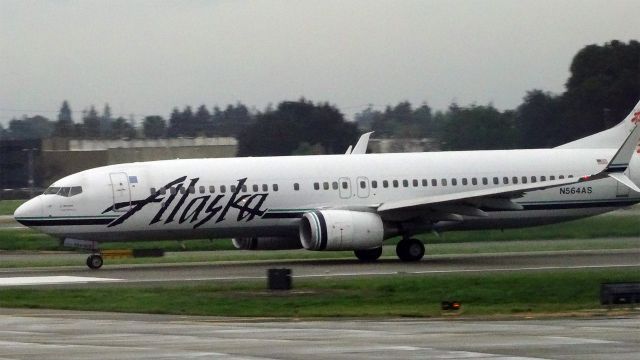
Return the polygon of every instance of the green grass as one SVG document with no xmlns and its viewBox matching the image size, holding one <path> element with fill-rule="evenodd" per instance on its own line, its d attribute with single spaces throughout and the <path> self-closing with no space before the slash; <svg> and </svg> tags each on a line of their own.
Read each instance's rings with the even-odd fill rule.
<svg viewBox="0 0 640 360">
<path fill-rule="evenodd" d="M 640 268 L 624 269 L 543 271 L 530 273 L 500 273 L 421 275 L 399 275 L 383 277 L 333 278 L 294 281 L 295 292 L 266 292 L 264 282 L 251 281 L 237 282 L 214 282 L 198 285 L 174 285 L 153 287 L 101 286 L 88 288 L 42 289 L 13 288 L 0 290 L 0 307 L 41 308 L 171 314 L 254 317 L 426 317 L 442 315 L 439 305 L 442 300 L 457 300 L 462 302 L 462 314 L 473 315 L 565 313 L 599 308 L 599 287 L 602 282 L 640 281 Z"/>
<path fill-rule="evenodd" d="M 27 200 L 0 200 L 0 215 L 13 215 L 14 211 L 23 203 Z"/>
</svg>

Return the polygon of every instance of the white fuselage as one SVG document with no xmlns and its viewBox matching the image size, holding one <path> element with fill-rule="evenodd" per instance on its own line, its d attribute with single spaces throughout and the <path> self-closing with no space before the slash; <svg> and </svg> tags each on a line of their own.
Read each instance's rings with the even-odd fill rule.
<svg viewBox="0 0 640 360">
<path fill-rule="evenodd" d="M 599 159 L 610 159 L 617 149 L 537 149 L 531 150 L 475 151 L 420 153 L 335 155 L 175 160 L 114 165 L 84 171 L 64 178 L 54 183 L 51 187 L 82 187 L 82 192 L 74 196 L 40 195 L 21 211 L 21 222 L 58 237 L 100 241 L 275 236 L 296 236 L 301 215 L 310 209 L 338 208 L 374 211 L 378 205 L 388 202 L 502 186 L 514 183 L 514 177 L 519 184 L 595 174 L 603 169 Z M 513 201 L 525 208 L 521 210 L 487 211 L 487 217 L 465 217 L 464 221 L 424 221 L 421 227 L 414 225 L 420 214 L 411 218 L 416 231 L 516 227 L 549 223 L 598 214 L 640 202 L 640 195 L 611 178 L 529 192 Z M 635 183 L 640 183 L 640 154 L 634 154 L 627 173 Z M 395 222 L 407 221 L 401 216 Z M 234 192 L 232 187 L 243 185 Z"/>
</svg>

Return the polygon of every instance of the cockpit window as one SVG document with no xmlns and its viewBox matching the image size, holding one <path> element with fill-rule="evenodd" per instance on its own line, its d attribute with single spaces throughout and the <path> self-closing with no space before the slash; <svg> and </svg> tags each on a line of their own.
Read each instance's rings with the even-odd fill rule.
<svg viewBox="0 0 640 360">
<path fill-rule="evenodd" d="M 65 197 L 71 197 L 76 195 L 82 193 L 82 187 L 80 186 L 75 186 L 71 187 L 49 187 L 49 188 L 45 190 L 44 195 L 57 195 Z"/>
<path fill-rule="evenodd" d="M 80 186 L 75 186 L 70 188 L 69 197 L 82 193 L 82 187 Z"/>
<path fill-rule="evenodd" d="M 44 195 L 46 195 L 57 194 L 60 189 L 60 187 L 50 187 L 45 190 Z"/>
</svg>

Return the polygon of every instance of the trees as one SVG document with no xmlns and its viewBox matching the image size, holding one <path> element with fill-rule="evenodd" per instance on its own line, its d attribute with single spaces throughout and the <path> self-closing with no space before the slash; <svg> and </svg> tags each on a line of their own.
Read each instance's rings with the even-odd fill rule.
<svg viewBox="0 0 640 360">
<path fill-rule="evenodd" d="M 166 121 L 160 116 L 146 116 L 143 121 L 143 133 L 146 138 L 157 139 L 166 136 L 167 129 L 166 125 Z"/>
<path fill-rule="evenodd" d="M 440 113 L 437 115 L 439 130 L 439 136 L 444 150 L 456 150 L 499 149 L 512 148 L 515 142 L 513 133 L 514 115 L 511 111 L 500 112 L 491 105 L 485 106 L 480 106 L 460 107 L 453 103 L 447 113 Z"/>
<path fill-rule="evenodd" d="M 387 106 L 384 112 L 373 110 L 371 106 L 354 116 L 359 127 L 365 131 L 371 130 L 375 132 L 377 137 L 416 138 L 433 137 L 432 130 L 432 117 L 431 108 L 424 102 L 419 108 L 413 109 L 411 102 L 405 101 L 393 106 Z"/>
<path fill-rule="evenodd" d="M 563 110 L 562 98 L 553 94 L 539 90 L 532 90 L 527 93 L 521 105 L 516 109 L 515 118 L 516 139 L 518 147 L 523 148 L 546 148 L 555 146 L 567 139 L 563 127 L 562 114 Z"/>
<path fill-rule="evenodd" d="M 8 136 L 14 139 L 37 139 L 49 137 L 51 136 L 54 130 L 54 124 L 48 119 L 39 115 L 31 117 L 25 117 L 22 119 L 14 119 L 9 122 Z"/>
<path fill-rule="evenodd" d="M 355 124 L 347 122 L 337 108 L 326 103 L 314 104 L 313 102 L 303 99 L 294 102 L 290 101 L 283 102 L 278 105 L 277 109 L 258 114 L 255 123 L 246 127 L 239 137 L 239 155 L 246 156 L 288 155 L 297 150 L 302 152 L 315 148 L 314 152 L 319 152 L 316 146 L 321 145 L 323 153 L 341 153 L 351 144 L 355 142 L 358 132 Z"/>
<path fill-rule="evenodd" d="M 55 125 L 54 136 L 63 137 L 75 137 L 75 128 L 72 117 L 72 112 L 67 100 L 64 100 L 59 111 L 58 120 Z"/>
<path fill-rule="evenodd" d="M 88 111 L 83 111 L 83 134 L 85 138 L 94 139 L 100 138 L 101 133 L 100 131 L 101 125 L 101 121 L 96 110 L 92 104 Z"/>
</svg>

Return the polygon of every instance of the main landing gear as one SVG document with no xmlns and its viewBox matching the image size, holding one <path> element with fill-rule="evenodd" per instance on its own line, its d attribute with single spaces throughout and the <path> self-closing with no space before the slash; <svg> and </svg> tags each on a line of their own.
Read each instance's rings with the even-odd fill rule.
<svg viewBox="0 0 640 360">
<path fill-rule="evenodd" d="M 359 250 L 355 250 L 354 253 L 359 260 L 363 262 L 371 262 L 375 261 L 381 256 L 382 252 L 382 247 L 378 247 L 378 248 Z"/>
<path fill-rule="evenodd" d="M 412 238 L 405 238 L 398 243 L 396 247 L 396 253 L 399 259 L 404 262 L 415 262 L 420 261 L 423 257 L 425 253 L 425 248 L 423 244 L 420 240 Z"/>
<path fill-rule="evenodd" d="M 424 256 L 425 252 L 425 248 L 423 244 L 420 240 L 412 238 L 405 238 L 399 242 L 396 247 L 396 253 L 399 259 L 404 262 L 416 262 L 421 260 Z M 359 250 L 354 251 L 355 256 L 362 262 L 373 262 L 379 259 L 382 253 L 382 247 L 378 247 L 378 248 Z"/>
<path fill-rule="evenodd" d="M 101 255 L 99 254 L 93 254 L 88 257 L 86 261 L 86 265 L 91 269 L 96 270 L 102 267 L 103 263 L 103 259 Z"/>
</svg>

